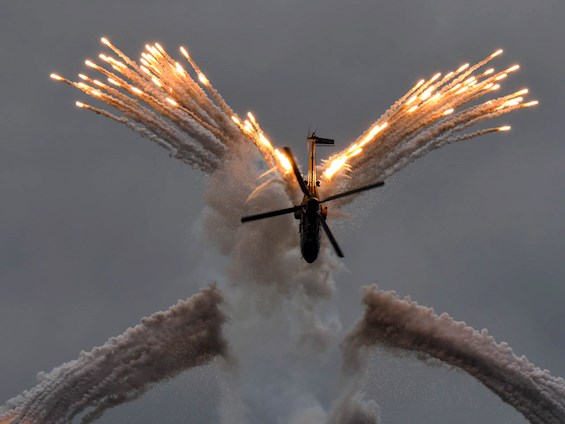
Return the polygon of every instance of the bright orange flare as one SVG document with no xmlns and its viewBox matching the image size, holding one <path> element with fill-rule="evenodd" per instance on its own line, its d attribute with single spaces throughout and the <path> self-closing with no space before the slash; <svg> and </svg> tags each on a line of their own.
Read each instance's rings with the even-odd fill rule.
<svg viewBox="0 0 565 424">
<path fill-rule="evenodd" d="M 244 120 L 243 130 L 247 133 L 251 133 L 253 130 L 252 126 L 250 122 L 246 120 L 245 122 Z"/>
<path fill-rule="evenodd" d="M 346 157 L 339 157 L 331 162 L 330 166 L 325 170 L 323 174 L 327 179 L 331 179 L 334 174 L 346 163 Z"/>
<path fill-rule="evenodd" d="M 441 73 L 436 73 L 432 78 L 430 81 L 431 82 L 433 82 L 437 80 L 441 75 Z"/>
<path fill-rule="evenodd" d="M 351 153 L 350 153 L 349 157 L 353 157 L 359 155 L 361 152 L 362 154 L 363 149 L 361 148 L 359 148 L 357 149 Z"/>
<path fill-rule="evenodd" d="M 463 65 L 455 72 L 459 73 L 463 71 L 469 67 L 470 66 L 469 63 L 467 63 Z"/>
<path fill-rule="evenodd" d="M 497 129 L 499 131 L 501 131 L 505 132 L 510 130 L 511 128 L 511 126 L 502 126 Z"/>
<path fill-rule="evenodd" d="M 175 62 L 175 65 L 176 71 L 182 75 L 186 74 L 185 73 L 185 71 L 183 67 L 177 62 Z"/>
<path fill-rule="evenodd" d="M 383 129 L 388 125 L 387 122 L 386 122 L 381 125 L 377 125 L 372 128 L 369 132 L 362 140 L 359 144 L 360 147 L 362 147 L 369 142 Z"/>
<path fill-rule="evenodd" d="M 207 86 L 209 85 L 209 81 L 206 76 L 202 73 L 199 73 L 198 76 L 198 78 L 203 85 Z"/>
<path fill-rule="evenodd" d="M 272 146 L 268 139 L 261 133 L 260 132 L 259 137 L 260 139 L 263 144 L 268 147 L 271 148 Z"/>
<path fill-rule="evenodd" d="M 292 166 L 290 161 L 288 157 L 277 149 L 274 150 L 275 154 L 286 173 L 292 171 Z"/>
<path fill-rule="evenodd" d="M 412 103 L 418 99 L 418 96 L 415 95 L 411 97 L 406 103 L 406 105 L 408 105 Z"/>
<path fill-rule="evenodd" d="M 523 97 L 520 96 L 507 101 L 506 103 L 505 101 L 505 105 L 509 105 L 512 106 L 517 104 L 523 101 Z"/>
<path fill-rule="evenodd" d="M 433 90 L 433 88 L 431 88 L 427 90 L 420 96 L 421 100 L 425 100 L 429 98 L 431 95 L 431 90 Z"/>
</svg>

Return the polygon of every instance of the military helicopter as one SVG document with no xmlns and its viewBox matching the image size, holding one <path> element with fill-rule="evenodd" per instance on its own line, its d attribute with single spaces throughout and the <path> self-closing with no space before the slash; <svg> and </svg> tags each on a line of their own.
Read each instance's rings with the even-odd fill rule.
<svg viewBox="0 0 565 424">
<path fill-rule="evenodd" d="M 318 188 L 321 182 L 317 179 L 315 154 L 317 145 L 333 145 L 335 140 L 331 139 L 318 137 L 315 132 L 307 137 L 309 148 L 309 166 L 307 180 L 304 180 L 289 147 L 282 148 L 291 164 L 294 175 L 304 196 L 301 204 L 288 208 L 247 216 L 241 218 L 242 223 L 263 219 L 290 213 L 294 213 L 295 218 L 301 221 L 299 227 L 301 253 L 306 262 L 313 263 L 317 258 L 319 253 L 321 240 L 320 227 L 324 230 L 338 257 L 344 257 L 343 253 L 326 222 L 327 212 L 327 207 L 321 205 L 330 201 L 385 185 L 383 181 L 330 196 L 322 200 L 319 199 Z"/>
</svg>

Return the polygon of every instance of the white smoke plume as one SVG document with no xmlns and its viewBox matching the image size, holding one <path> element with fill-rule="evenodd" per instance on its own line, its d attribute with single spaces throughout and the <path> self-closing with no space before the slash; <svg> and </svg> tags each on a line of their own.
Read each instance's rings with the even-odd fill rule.
<svg viewBox="0 0 565 424">
<path fill-rule="evenodd" d="M 227 343 L 222 334 L 222 330 L 226 317 L 220 308 L 225 298 L 216 286 L 211 286 L 186 300 L 180 301 L 165 311 L 155 313 L 142 319 L 140 324 L 109 340 L 103 345 L 88 352 L 81 352 L 79 358 L 64 364 L 47 373 L 39 373 L 37 386 L 8 401 L 0 410 L 0 422 L 44 424 L 68 423 L 76 416 L 88 408 L 92 408 L 83 419 L 83 423 L 91 422 L 102 415 L 106 409 L 134 399 L 141 395 L 154 384 L 164 379 L 172 377 L 187 369 L 208 363 L 217 357 L 227 355 Z"/>
<path fill-rule="evenodd" d="M 536 367 L 523 356 L 519 358 L 505 342 L 497 343 L 487 330 L 477 331 L 464 323 L 455 321 L 445 313 L 438 316 L 431 308 L 420 306 L 409 298 L 401 299 L 393 292 L 380 290 L 374 285 L 365 288 L 363 300 L 366 307 L 365 313 L 348 334 L 342 345 L 345 367 L 351 372 L 363 368 L 364 352 L 378 343 L 394 349 L 401 349 L 415 352 L 437 359 L 448 365 L 462 369 L 478 380 L 521 413 L 533 424 L 565 424 L 565 380 L 553 376 L 547 371 Z"/>
<path fill-rule="evenodd" d="M 210 178 L 202 220 L 203 236 L 228 259 L 226 293 L 229 298 L 228 312 L 231 320 L 225 327 L 226 338 L 230 341 L 230 353 L 236 358 L 238 367 L 228 376 L 224 394 L 222 415 L 224 424 L 275 421 L 283 422 L 298 421 L 321 414 L 319 405 L 305 378 L 318 370 L 315 366 L 336 344 L 341 325 L 329 302 L 335 290 L 333 275 L 340 267 L 334 256 L 323 247 L 318 261 L 310 265 L 301 259 L 296 223 L 292 215 L 241 225 L 240 217 L 261 211 L 289 207 L 290 203 L 284 181 L 277 180 L 248 200 L 250 193 L 258 186 L 258 180 L 263 170 L 259 167 L 249 165 L 260 161 L 254 145 L 240 146 Z M 265 390 L 265 385 L 277 388 L 275 396 L 271 390 Z M 318 405 L 313 411 L 310 405 Z"/>
</svg>

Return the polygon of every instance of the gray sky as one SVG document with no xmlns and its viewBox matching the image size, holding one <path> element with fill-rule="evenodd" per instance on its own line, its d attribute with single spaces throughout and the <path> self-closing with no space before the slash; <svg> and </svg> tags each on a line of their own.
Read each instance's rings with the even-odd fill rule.
<svg viewBox="0 0 565 424">
<path fill-rule="evenodd" d="M 49 81 L 52 70 L 71 77 L 84 70 L 83 59 L 99 54 L 99 37 L 104 34 L 131 56 L 136 58 L 146 42 L 160 41 L 170 52 L 185 44 L 215 85 L 237 112 L 253 111 L 277 146 L 290 145 L 304 160 L 304 137 L 310 125 L 342 147 L 353 140 L 418 79 L 479 60 L 502 46 L 506 54 L 494 64 L 498 68 L 518 62 L 523 69 L 502 86 L 507 92 L 527 86 L 540 107 L 513 113 L 499 121 L 514 126 L 510 133 L 485 137 L 434 152 L 393 177 L 375 198 L 362 218 L 336 228 L 349 271 L 338 275 L 336 304 L 346 329 L 361 315 L 360 286 L 375 282 L 479 328 L 487 327 L 498 341 L 508 341 L 515 351 L 556 375 L 565 376 L 565 307 L 565 236 L 565 168 L 564 121 L 565 63 L 563 56 L 565 5 L 562 1 L 503 0 L 470 2 L 443 0 L 381 2 L 357 1 L 192 1 L 34 1 L 4 2 L 0 8 L 1 97 L 0 102 L 0 360 L 0 403 L 34 384 L 35 374 L 71 359 L 139 321 L 142 316 L 167 307 L 215 279 L 217 258 L 198 238 L 196 225 L 202 206 L 203 177 L 123 127 L 75 108 L 80 93 Z M 466 375 L 381 353 L 376 357 L 368 388 L 379 403 L 384 423 L 524 422 L 520 415 Z M 158 387 L 139 400 L 110 411 L 100 422 L 196 422 L 216 421 L 219 375 L 212 369 L 194 370 Z M 337 373 L 339 358 L 335 354 L 319 374 Z M 327 405 L 332 398 L 320 387 L 319 399 Z"/>
</svg>

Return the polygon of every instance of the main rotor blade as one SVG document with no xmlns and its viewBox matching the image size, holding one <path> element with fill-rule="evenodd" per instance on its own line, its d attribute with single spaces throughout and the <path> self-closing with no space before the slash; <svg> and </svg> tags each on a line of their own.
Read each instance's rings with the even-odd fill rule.
<svg viewBox="0 0 565 424">
<path fill-rule="evenodd" d="M 344 257 L 344 255 L 341 250 L 337 242 L 324 219 L 321 214 L 317 214 L 318 218 L 322 226 L 332 245 L 338 257 Z"/>
<path fill-rule="evenodd" d="M 375 188 L 380 187 L 384 185 L 384 181 L 381 181 L 376 183 L 355 189 L 344 192 L 330 196 L 319 202 L 319 203 L 323 203 L 343 197 L 347 196 L 368 190 Z"/>
<path fill-rule="evenodd" d="M 250 221 L 258 220 L 262 219 L 281 215 L 294 212 L 301 209 L 303 207 L 300 205 L 294 207 L 278 210 L 272 211 L 254 215 L 242 217 L 240 222 L 244 223 Z"/>
<path fill-rule="evenodd" d="M 312 195 L 311 194 L 308 190 L 298 167 L 294 159 L 294 157 L 289 147 L 283 147 L 283 149 L 289 160 L 291 164 L 294 174 L 301 189 L 305 196 L 309 197 Z"/>
</svg>

